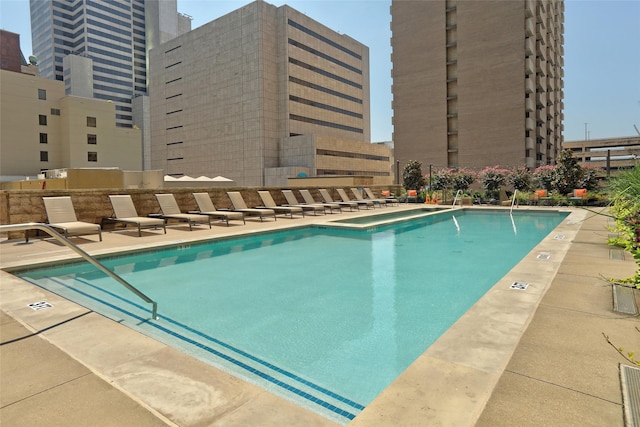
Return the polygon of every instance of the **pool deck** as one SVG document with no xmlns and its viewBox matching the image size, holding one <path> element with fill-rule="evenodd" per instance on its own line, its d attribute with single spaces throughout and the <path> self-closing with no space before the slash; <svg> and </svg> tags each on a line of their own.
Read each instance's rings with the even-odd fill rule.
<svg viewBox="0 0 640 427">
<path fill-rule="evenodd" d="M 352 421 L 348 426 L 454 426 L 538 425 L 624 426 L 619 364 L 627 363 L 604 338 L 605 333 L 617 347 L 639 352 L 638 317 L 613 312 L 611 286 L 602 278 L 631 276 L 637 266 L 628 252 L 621 259 L 606 245 L 608 218 L 575 208 L 567 218 Z M 0 425 L 22 426 L 45 422 L 48 426 L 178 425 L 183 426 L 335 426 L 339 424 L 219 370 L 0 270 Z M 248 218 L 246 225 L 199 227 L 190 232 L 186 225 L 170 225 L 165 236 L 161 231 L 144 231 L 140 238 L 134 230 L 103 233 L 103 243 L 94 235 L 72 239 L 85 251 L 97 255 L 302 225 L 416 207 L 404 205 L 397 207 L 331 215 L 260 222 Z M 0 240 L 0 269 L 65 259 L 76 255 L 51 239 L 32 239 L 28 244 L 18 240 Z M 28 304 L 45 300 L 54 307 L 34 311 Z M 509 288 L 515 281 L 529 284 L 524 291 Z"/>
</svg>

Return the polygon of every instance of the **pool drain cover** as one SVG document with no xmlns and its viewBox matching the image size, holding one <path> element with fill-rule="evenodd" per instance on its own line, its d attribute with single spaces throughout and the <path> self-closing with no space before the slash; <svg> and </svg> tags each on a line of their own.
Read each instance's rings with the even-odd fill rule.
<svg viewBox="0 0 640 427">
<path fill-rule="evenodd" d="M 41 301 L 39 302 L 35 302 L 27 305 L 33 310 L 36 311 L 53 307 L 51 304 L 45 301 Z"/>
<path fill-rule="evenodd" d="M 526 290 L 528 286 L 528 283 L 524 282 L 514 282 L 510 287 L 511 289 L 520 290 Z"/>
<path fill-rule="evenodd" d="M 549 260 L 551 256 L 552 255 L 548 252 L 541 252 L 537 257 L 538 259 L 545 260 Z"/>
</svg>

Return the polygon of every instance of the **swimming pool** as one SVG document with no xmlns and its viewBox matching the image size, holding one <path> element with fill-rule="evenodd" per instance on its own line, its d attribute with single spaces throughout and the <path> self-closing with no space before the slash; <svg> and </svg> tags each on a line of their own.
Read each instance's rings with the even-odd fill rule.
<svg viewBox="0 0 640 427">
<path fill-rule="evenodd" d="M 392 226 L 378 227 L 368 232 L 312 228 L 237 239 L 105 259 L 104 263 L 159 302 L 160 322 L 149 322 L 148 307 L 142 306 L 115 283 L 84 263 L 18 273 L 21 277 L 86 306 L 204 360 L 343 422 L 352 418 L 414 360 L 503 275 L 564 218 L 564 214 L 548 213 L 513 214 L 513 224 L 508 213 L 455 211 Z"/>
</svg>

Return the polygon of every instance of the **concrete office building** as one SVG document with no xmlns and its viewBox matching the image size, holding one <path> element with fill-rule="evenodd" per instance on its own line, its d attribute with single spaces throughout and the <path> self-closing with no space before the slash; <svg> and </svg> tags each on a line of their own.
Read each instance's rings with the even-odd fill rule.
<svg viewBox="0 0 640 427">
<path fill-rule="evenodd" d="M 152 116 L 152 169 L 163 169 L 170 175 L 212 176 L 221 175 L 232 179 L 240 185 L 281 185 L 289 177 L 301 174 L 349 175 L 355 172 L 390 181 L 390 149 L 370 145 L 369 64 L 368 48 L 350 37 L 333 31 L 288 6 L 277 7 L 258 0 L 174 39 L 151 51 L 150 97 Z M 321 158 L 341 160 L 330 165 L 317 161 Z"/>
<path fill-rule="evenodd" d="M 38 58 L 41 77 L 64 81 L 67 95 L 90 97 L 112 101 L 115 105 L 117 127 L 133 127 L 132 97 L 147 94 L 148 50 L 183 32 L 190 30 L 190 18 L 177 13 L 177 0 L 112 0 L 108 1 L 74 0 L 61 1 L 51 0 L 30 0 L 33 54 Z"/>
<path fill-rule="evenodd" d="M 412 159 L 439 167 L 527 166 L 532 169 L 541 165 L 554 164 L 563 140 L 563 40 L 564 4 L 562 0 L 526 0 L 492 1 L 444 0 L 426 1 L 392 0 L 393 113 L 395 157 L 403 164 Z"/>
<path fill-rule="evenodd" d="M 32 64 L 27 64 L 19 49 L 19 35 L 0 30 L 0 42 L 8 41 L 7 45 L 18 47 L 11 49 L 2 49 L 0 56 L 0 140 L 0 181 L 9 181 L 35 177 L 45 170 L 65 168 L 86 168 L 115 167 L 127 170 L 141 170 L 141 142 L 139 130 L 116 127 L 114 103 L 106 101 L 65 95 L 64 82 L 37 77 Z"/>
</svg>

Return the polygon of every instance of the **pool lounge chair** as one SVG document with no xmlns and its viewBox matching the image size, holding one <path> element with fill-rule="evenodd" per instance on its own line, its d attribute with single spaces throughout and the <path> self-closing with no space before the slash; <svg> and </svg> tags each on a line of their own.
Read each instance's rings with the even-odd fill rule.
<svg viewBox="0 0 640 427">
<path fill-rule="evenodd" d="M 417 190 L 412 189 L 408 189 L 410 190 L 407 190 L 406 203 L 408 203 L 411 201 L 413 201 L 415 203 L 419 202 L 418 201 L 418 197 Z"/>
<path fill-rule="evenodd" d="M 294 194 L 292 190 L 282 190 L 283 195 L 287 201 L 287 206 L 299 207 L 307 211 L 312 211 L 316 216 L 319 211 L 326 215 L 326 207 L 321 204 L 311 203 L 313 204 L 300 204 Z"/>
<path fill-rule="evenodd" d="M 108 221 L 124 224 L 125 229 L 128 224 L 136 225 L 138 229 L 138 236 L 142 237 L 141 230 L 143 228 L 156 228 L 161 227 L 166 235 L 166 229 L 165 220 L 161 218 L 142 217 L 138 215 L 134 204 L 130 195 L 108 195 L 112 206 L 113 212 L 111 217 L 107 218 Z"/>
<path fill-rule="evenodd" d="M 339 210 L 337 211 L 342 212 L 342 206 L 337 203 L 316 202 L 309 190 L 305 189 L 298 190 L 307 204 L 315 204 L 323 206 L 326 210 L 328 208 L 332 214 L 334 209 Z"/>
<path fill-rule="evenodd" d="M 57 197 L 43 197 L 47 217 L 49 226 L 60 232 L 66 237 L 93 234 L 99 234 L 99 241 L 102 241 L 101 226 L 98 224 L 86 222 L 78 221 L 75 212 L 70 196 L 61 196 Z M 26 241 L 28 241 L 28 234 L 25 234 Z"/>
<path fill-rule="evenodd" d="M 282 213 L 292 218 L 294 214 L 301 214 L 304 218 L 304 211 L 301 207 L 285 206 L 281 206 L 276 204 L 271 195 L 269 191 L 263 190 L 262 191 L 258 191 L 258 193 L 263 202 L 265 208 L 271 209 L 277 213 Z"/>
<path fill-rule="evenodd" d="M 351 190 L 354 195 L 355 196 L 357 201 L 367 201 L 372 203 L 375 208 L 376 204 L 379 207 L 386 207 L 386 200 L 382 199 L 378 199 L 372 198 L 370 197 L 365 199 L 362 194 L 358 188 L 352 187 Z"/>
<path fill-rule="evenodd" d="M 548 196 L 548 193 L 546 189 L 538 189 L 537 191 L 536 189 L 533 197 L 532 200 L 535 204 L 541 204 L 547 202 L 551 202 L 552 198 Z"/>
<path fill-rule="evenodd" d="M 373 202 L 372 201 L 368 201 L 355 199 L 350 199 L 347 194 L 345 190 L 341 188 L 337 188 L 336 190 L 338 193 L 343 202 L 352 202 L 357 203 L 358 207 L 363 206 L 367 208 L 367 209 L 372 208 L 375 206 Z"/>
<path fill-rule="evenodd" d="M 586 189 L 574 189 L 572 193 L 570 194 L 568 198 L 568 202 L 573 203 L 577 205 L 581 205 L 585 203 L 586 202 L 588 198 Z"/>
<path fill-rule="evenodd" d="M 199 211 L 188 212 L 205 215 L 225 221 L 227 226 L 229 226 L 229 220 L 242 220 L 244 225 L 246 223 L 243 212 L 224 211 L 220 211 L 216 209 L 208 193 L 192 193 L 198 206 Z"/>
<path fill-rule="evenodd" d="M 233 206 L 233 210 L 237 212 L 241 212 L 247 215 L 254 216 L 259 216 L 262 222 L 265 216 L 273 216 L 274 220 L 277 220 L 275 211 L 273 209 L 265 208 L 248 208 L 240 192 L 227 192 Z"/>
<path fill-rule="evenodd" d="M 319 191 L 321 195 L 326 203 L 336 203 L 343 207 L 349 207 L 351 211 L 355 208 L 356 210 L 360 210 L 359 209 L 358 203 L 350 201 L 334 201 L 327 190 L 325 189 L 319 189 Z"/>
<path fill-rule="evenodd" d="M 394 205 L 392 204 L 398 205 L 398 200 L 394 197 L 392 197 L 390 192 L 388 191 L 383 191 L 382 193 L 383 197 L 377 198 L 375 196 L 370 188 L 366 187 L 365 186 L 364 190 L 367 196 L 370 200 L 377 200 L 384 201 L 386 206 Z"/>
<path fill-rule="evenodd" d="M 166 219 L 174 219 L 188 223 L 190 231 L 192 231 L 193 224 L 206 223 L 211 227 L 210 216 L 197 214 L 182 213 L 175 199 L 174 195 L 169 193 L 170 194 L 155 194 L 160 207 L 161 212 L 160 217 Z"/>
</svg>

